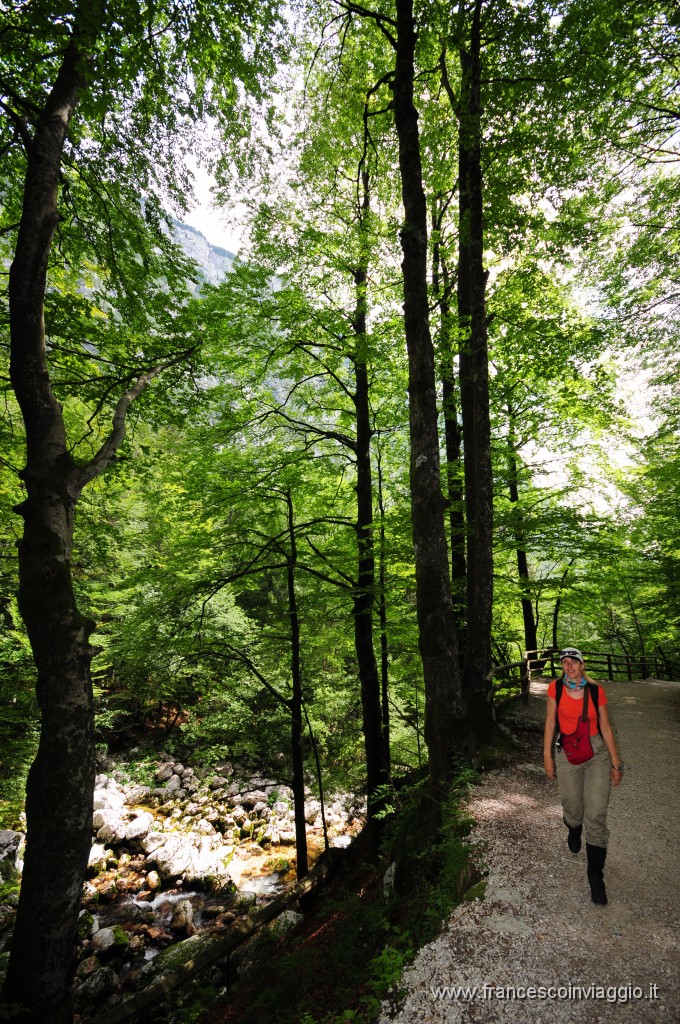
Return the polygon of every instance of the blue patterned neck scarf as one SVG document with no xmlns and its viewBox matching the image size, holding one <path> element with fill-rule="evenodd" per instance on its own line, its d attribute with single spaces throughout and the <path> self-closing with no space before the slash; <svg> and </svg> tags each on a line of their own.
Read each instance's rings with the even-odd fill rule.
<svg viewBox="0 0 680 1024">
<path fill-rule="evenodd" d="M 576 681 L 569 679 L 565 672 L 564 677 L 564 682 L 569 689 L 573 691 L 578 689 L 582 689 L 586 684 L 586 679 L 582 676 L 580 680 Z"/>
</svg>

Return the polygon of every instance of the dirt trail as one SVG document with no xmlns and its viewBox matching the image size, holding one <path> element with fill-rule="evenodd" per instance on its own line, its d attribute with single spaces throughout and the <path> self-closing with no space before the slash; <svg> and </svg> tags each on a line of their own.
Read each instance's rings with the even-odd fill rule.
<svg viewBox="0 0 680 1024">
<path fill-rule="evenodd" d="M 472 838 L 479 844 L 489 871 L 486 897 L 456 911 L 445 933 L 421 950 L 402 982 L 409 993 L 396 1015 L 385 1003 L 380 1021 L 401 1024 L 538 1021 L 548 1024 L 594 1024 L 626 1020 L 634 1024 L 680 1022 L 680 684 L 648 680 L 637 683 L 604 683 L 625 772 L 621 786 L 612 791 L 609 813 L 610 840 L 605 876 L 610 905 L 599 908 L 590 901 L 584 850 L 576 857 L 568 851 L 556 783 L 547 781 L 542 770 L 542 734 L 532 734 L 527 759 L 487 777 L 474 791 L 469 808 L 478 823 Z M 533 684 L 530 706 L 524 713 L 539 722 L 544 716 L 546 684 Z M 433 987 L 476 987 L 476 993 L 448 992 L 435 996 Z M 532 996 L 523 991 L 532 986 L 538 991 Z"/>
</svg>

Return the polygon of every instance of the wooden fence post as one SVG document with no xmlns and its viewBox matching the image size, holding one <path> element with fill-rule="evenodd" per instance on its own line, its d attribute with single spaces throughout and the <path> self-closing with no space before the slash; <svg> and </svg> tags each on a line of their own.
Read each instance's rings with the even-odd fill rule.
<svg viewBox="0 0 680 1024">
<path fill-rule="evenodd" d="M 526 659 L 522 661 L 520 669 L 521 673 L 520 678 L 521 699 L 522 705 L 528 705 L 529 701 L 530 673 L 528 656 Z"/>
<path fill-rule="evenodd" d="M 632 673 L 631 660 L 629 655 L 626 655 L 626 665 L 628 681 L 632 681 L 633 676 Z"/>
</svg>

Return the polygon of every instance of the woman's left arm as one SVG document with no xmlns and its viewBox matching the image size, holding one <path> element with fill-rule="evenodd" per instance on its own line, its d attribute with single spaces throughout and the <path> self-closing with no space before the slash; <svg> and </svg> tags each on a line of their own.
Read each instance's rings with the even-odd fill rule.
<svg viewBox="0 0 680 1024">
<path fill-rule="evenodd" d="M 600 730 L 603 739 L 609 753 L 612 762 L 611 775 L 612 786 L 617 787 L 622 779 L 621 763 L 619 758 L 614 735 L 609 719 L 606 705 L 598 705 L 598 711 Z"/>
</svg>

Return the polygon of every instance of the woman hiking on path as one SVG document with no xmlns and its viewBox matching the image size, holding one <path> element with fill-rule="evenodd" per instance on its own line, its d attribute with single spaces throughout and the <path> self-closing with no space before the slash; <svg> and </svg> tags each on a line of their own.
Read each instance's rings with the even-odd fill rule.
<svg viewBox="0 0 680 1024">
<path fill-rule="evenodd" d="M 606 821 L 610 787 L 620 785 L 623 765 L 619 758 L 615 740 L 608 716 L 606 695 L 603 688 L 585 674 L 583 656 L 577 648 L 569 647 L 559 652 L 563 675 L 550 683 L 548 688 L 544 740 L 544 767 L 547 777 L 552 780 L 555 776 L 555 763 L 564 822 L 568 829 L 567 843 L 570 851 L 576 855 L 581 849 L 581 838 L 584 825 L 586 833 L 587 873 L 593 903 L 607 905 L 603 874 L 607 850 L 608 831 Z M 559 731 L 553 760 L 552 742 L 557 722 Z"/>
</svg>

